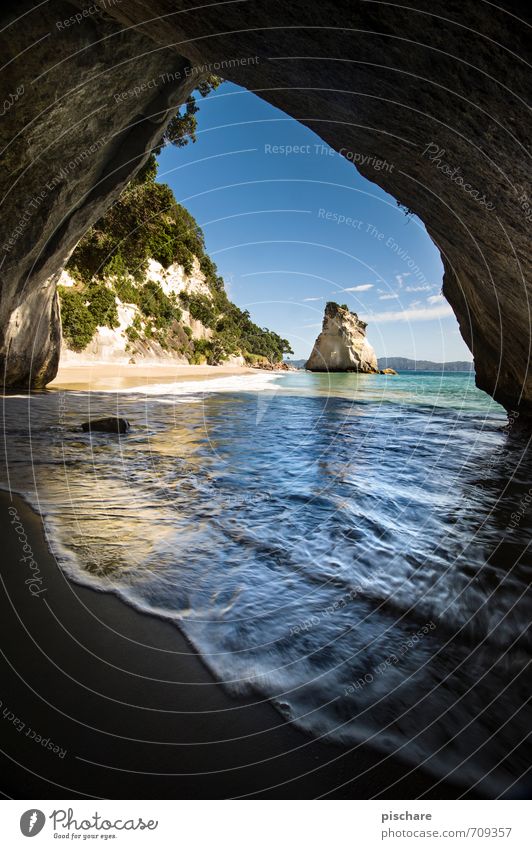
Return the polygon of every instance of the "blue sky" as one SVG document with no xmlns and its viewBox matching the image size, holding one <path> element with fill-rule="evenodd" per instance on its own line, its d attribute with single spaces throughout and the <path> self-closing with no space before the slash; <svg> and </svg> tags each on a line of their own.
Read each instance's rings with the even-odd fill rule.
<svg viewBox="0 0 532 849">
<path fill-rule="evenodd" d="M 197 142 L 184 148 L 166 147 L 159 158 L 159 179 L 170 184 L 178 201 L 191 211 L 205 232 L 207 250 L 217 265 L 232 301 L 249 310 L 256 323 L 269 327 L 290 340 L 297 358 L 308 356 L 320 326 L 327 299 L 345 303 L 368 322 L 368 337 L 379 356 L 402 356 L 435 360 L 472 359 L 459 334 L 456 319 L 441 294 L 442 266 L 438 252 L 418 218 L 405 216 L 392 197 L 359 175 L 351 163 L 324 144 L 316 134 L 250 92 L 226 82 L 199 103 Z"/>
</svg>

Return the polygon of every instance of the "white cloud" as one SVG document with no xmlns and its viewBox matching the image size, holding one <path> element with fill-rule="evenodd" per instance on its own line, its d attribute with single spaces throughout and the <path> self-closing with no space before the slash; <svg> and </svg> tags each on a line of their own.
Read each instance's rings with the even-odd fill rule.
<svg viewBox="0 0 532 849">
<path fill-rule="evenodd" d="M 379 323 L 395 321 L 425 321 L 445 318 L 453 316 L 453 311 L 449 304 L 445 303 L 435 306 L 428 307 L 410 308 L 405 310 L 371 314 L 363 316 L 363 320 L 369 323 Z"/>
<path fill-rule="evenodd" d="M 436 295 L 432 295 L 427 298 L 427 302 L 431 304 L 444 303 L 445 299 L 443 295 L 442 294 L 438 294 Z"/>
<path fill-rule="evenodd" d="M 423 285 L 419 286 L 406 286 L 404 291 L 411 292 L 427 291 L 433 288 L 429 285 Z"/>
<path fill-rule="evenodd" d="M 393 293 L 389 293 L 387 294 L 383 294 L 379 296 L 379 300 L 386 300 L 395 299 L 399 297 L 399 294 Z"/>
<path fill-rule="evenodd" d="M 304 302 L 318 301 L 323 300 L 323 297 L 307 297 L 309 298 L 304 298 L 303 301 Z"/>
<path fill-rule="evenodd" d="M 403 285 L 403 280 L 411 274 L 408 271 L 407 273 L 397 274 L 395 277 L 397 283 L 401 288 Z"/>
<path fill-rule="evenodd" d="M 338 294 L 342 292 L 361 292 L 366 291 L 374 287 L 374 284 L 367 283 L 365 284 L 360 284 L 356 286 L 352 287 L 348 287 L 337 291 L 333 294 Z"/>
</svg>

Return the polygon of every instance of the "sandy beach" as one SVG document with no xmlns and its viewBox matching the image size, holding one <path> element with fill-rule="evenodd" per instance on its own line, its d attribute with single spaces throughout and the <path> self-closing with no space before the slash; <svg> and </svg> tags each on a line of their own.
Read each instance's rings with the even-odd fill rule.
<svg viewBox="0 0 532 849">
<path fill-rule="evenodd" d="M 99 391 L 123 389 L 154 384 L 181 382 L 189 380 L 210 380 L 218 378 L 254 374 L 260 370 L 247 367 L 224 365 L 218 366 L 174 364 L 163 363 L 159 364 L 113 364 L 96 362 L 83 365 L 75 364 L 67 364 L 60 366 L 57 376 L 48 384 L 47 389 L 70 390 L 88 390 Z"/>
<path fill-rule="evenodd" d="M 434 777 L 362 745 L 351 750 L 311 739 L 288 723 L 265 700 L 230 696 L 215 680 L 177 628 L 167 621 L 137 612 L 111 593 L 96 592 L 68 581 L 48 550 L 41 519 L 21 498 L 2 491 L 0 499 L 4 546 L 0 625 L 2 632 L 2 687 L 1 760 L 5 773 L 3 792 L 17 798 L 167 798 L 313 798 L 326 795 L 338 798 L 415 798 L 424 792 L 426 798 L 455 798 L 460 790 L 440 783 L 431 793 Z"/>
</svg>

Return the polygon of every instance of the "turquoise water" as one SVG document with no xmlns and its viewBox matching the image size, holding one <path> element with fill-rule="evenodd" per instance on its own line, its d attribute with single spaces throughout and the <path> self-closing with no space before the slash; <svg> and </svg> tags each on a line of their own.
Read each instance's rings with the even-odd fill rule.
<svg viewBox="0 0 532 849">
<path fill-rule="evenodd" d="M 12 483 L 43 511 L 52 547 L 62 567 L 75 580 L 118 594 L 132 605 L 174 621 L 197 648 L 212 671 L 229 690 L 271 700 L 283 716 L 314 735 L 352 746 L 365 741 L 446 777 L 490 794 L 514 793 L 530 762 L 529 729 L 530 598 L 531 462 L 522 438 L 506 430 L 503 410 L 475 387 L 472 374 L 406 373 L 397 377 L 302 373 L 211 381 L 207 393 L 184 384 L 118 393 L 45 393 L 5 400 L 8 468 Z M 123 439 L 74 431 L 89 415 L 125 414 L 134 427 Z"/>
</svg>

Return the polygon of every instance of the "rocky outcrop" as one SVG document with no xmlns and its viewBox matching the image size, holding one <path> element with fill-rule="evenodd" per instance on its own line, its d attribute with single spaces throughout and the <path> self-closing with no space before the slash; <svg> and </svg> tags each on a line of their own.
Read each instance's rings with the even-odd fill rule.
<svg viewBox="0 0 532 849">
<path fill-rule="evenodd" d="M 92 432 L 94 431 L 110 433 L 123 434 L 127 433 L 130 429 L 130 425 L 127 419 L 119 417 L 107 417 L 103 418 L 95 419 L 82 423 L 81 427 L 84 432 Z"/>
<path fill-rule="evenodd" d="M 330 301 L 326 306 L 322 329 L 315 343 L 311 354 L 305 366 L 307 370 L 315 372 L 353 372 L 378 373 L 378 367 L 377 358 L 373 349 L 366 338 L 366 324 L 347 308 Z"/>
<path fill-rule="evenodd" d="M 45 283 L 56 273 L 88 225 L 95 221 L 145 160 L 149 148 L 159 139 L 173 108 L 182 103 L 204 69 L 250 89 L 304 123 L 367 176 L 421 218 L 440 252 L 444 266 L 444 294 L 456 313 L 463 336 L 474 356 L 477 384 L 522 419 L 532 416 L 532 375 L 528 366 L 532 341 L 529 233 L 532 214 L 528 152 L 530 125 L 525 105 L 528 93 L 527 4 L 512 0 L 491 4 L 468 0 L 415 0 L 411 4 L 354 3 L 349 0 L 291 1 L 263 0 L 198 7 L 187 0 L 132 0 L 94 5 L 77 21 L 74 15 L 87 6 L 84 0 L 52 0 L 35 8 L 31 0 L 6 0 L 2 8 L 2 81 L 7 105 L 23 87 L 16 103 L 4 111 L 0 142 L 3 155 L 0 333 L 0 368 L 8 386 L 44 383 L 55 371 L 59 339 L 53 287 Z"/>
</svg>

